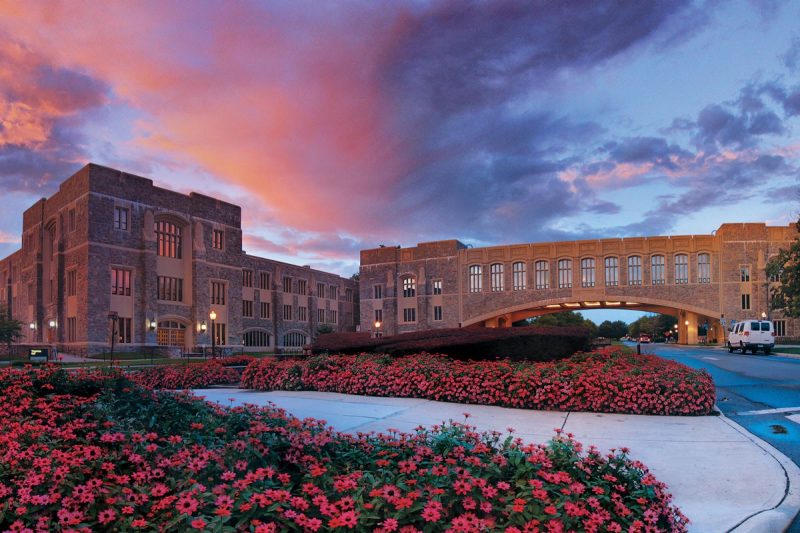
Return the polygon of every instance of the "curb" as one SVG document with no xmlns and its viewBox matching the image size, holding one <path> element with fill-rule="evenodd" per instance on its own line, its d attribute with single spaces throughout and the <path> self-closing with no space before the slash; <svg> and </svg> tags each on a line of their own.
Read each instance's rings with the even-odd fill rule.
<svg viewBox="0 0 800 533">
<path fill-rule="evenodd" d="M 756 436 L 728 417 L 715 405 L 715 409 L 719 412 L 720 419 L 742 434 L 746 436 L 756 445 L 778 462 L 784 471 L 785 479 L 785 495 L 776 506 L 757 512 L 743 520 L 725 533 L 758 533 L 768 531 L 782 532 L 786 530 L 800 511 L 800 468 L 781 452 L 765 441 Z"/>
</svg>

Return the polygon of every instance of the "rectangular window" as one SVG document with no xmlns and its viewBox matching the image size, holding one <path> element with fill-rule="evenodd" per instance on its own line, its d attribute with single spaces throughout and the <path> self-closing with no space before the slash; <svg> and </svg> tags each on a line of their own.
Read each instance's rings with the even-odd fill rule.
<svg viewBox="0 0 800 533">
<path fill-rule="evenodd" d="M 675 284 L 684 284 L 688 283 L 689 278 L 688 259 L 688 254 L 679 254 L 675 256 Z"/>
<path fill-rule="evenodd" d="M 546 261 L 537 261 L 534 266 L 535 268 L 535 289 L 549 289 L 549 263 Z"/>
<path fill-rule="evenodd" d="M 605 286 L 619 286 L 619 273 L 618 258 L 614 257 L 609 257 L 604 259 L 605 273 Z"/>
<path fill-rule="evenodd" d="M 504 265 L 499 263 L 494 264 L 490 265 L 490 272 L 491 292 L 502 292 L 504 289 Z"/>
<path fill-rule="evenodd" d="M 115 206 L 114 209 L 114 229 L 120 230 L 127 231 L 129 226 L 129 210 L 123 207 Z"/>
<path fill-rule="evenodd" d="M 641 285 L 642 283 L 642 264 L 640 256 L 629 256 L 628 259 L 628 285 L 632 286 Z"/>
<path fill-rule="evenodd" d="M 375 322 L 381 322 L 382 324 L 383 320 L 382 309 L 378 309 L 374 310 L 374 318 Z"/>
<path fill-rule="evenodd" d="M 131 336 L 132 328 L 132 319 L 130 318 L 118 317 L 117 322 L 118 344 L 128 344 L 132 343 L 132 334 Z"/>
<path fill-rule="evenodd" d="M 776 320 L 773 321 L 775 329 L 775 333 L 776 337 L 786 337 L 786 320 Z"/>
<path fill-rule="evenodd" d="M 307 291 L 307 281 L 305 280 L 298 280 L 297 283 L 297 294 L 301 295 L 305 295 Z"/>
<path fill-rule="evenodd" d="M 49 292 L 48 290 L 49 298 L 49 303 L 53 303 L 55 300 L 55 280 L 51 278 L 50 280 L 49 278 Z"/>
<path fill-rule="evenodd" d="M 117 268 L 111 268 L 111 295 L 127 296 L 131 296 L 131 271 L 129 270 Z"/>
<path fill-rule="evenodd" d="M 213 229 L 212 232 L 212 248 L 219 250 L 224 250 L 224 230 Z"/>
<path fill-rule="evenodd" d="M 179 278 L 168 277 L 162 276 L 158 276 L 157 280 L 158 288 L 158 300 L 182 302 L 183 300 L 183 280 Z"/>
<path fill-rule="evenodd" d="M 442 307 L 440 306 L 434 306 L 434 321 L 441 321 L 442 319 Z"/>
<path fill-rule="evenodd" d="M 374 299 L 382 299 L 383 297 L 383 289 L 382 285 L 375 285 L 373 288 L 373 295 Z"/>
<path fill-rule="evenodd" d="M 77 341 L 77 317 L 67 317 L 67 342 L 73 342 Z"/>
<path fill-rule="evenodd" d="M 243 316 L 246 317 L 253 317 L 253 301 L 251 300 L 242 300 L 243 308 Z"/>
<path fill-rule="evenodd" d="M 272 289 L 271 284 L 271 280 L 270 273 L 266 272 L 259 272 L 260 284 L 260 289 L 270 290 Z"/>
<path fill-rule="evenodd" d="M 741 297 L 741 306 L 742 310 L 750 310 L 750 294 L 742 294 Z"/>
<path fill-rule="evenodd" d="M 324 283 L 317 283 L 317 297 L 320 298 L 325 298 L 325 287 Z"/>
<path fill-rule="evenodd" d="M 318 309 L 318 314 L 317 321 L 320 323 L 324 323 L 325 321 L 325 309 Z"/>
<path fill-rule="evenodd" d="M 286 320 L 292 320 L 292 305 L 287 304 L 283 304 L 283 319 Z"/>
<path fill-rule="evenodd" d="M 581 286 L 585 288 L 595 287 L 595 258 L 586 258 L 581 260 Z"/>
<path fill-rule="evenodd" d="M 442 280 L 434 280 L 433 283 L 433 295 L 441 295 L 442 293 Z"/>
<path fill-rule="evenodd" d="M 217 346 L 221 346 L 227 344 L 226 324 L 217 322 L 212 324 L 212 329 L 211 334 L 214 340 L 214 342 Z"/>
<path fill-rule="evenodd" d="M 329 299 L 335 300 L 338 299 L 338 287 L 334 286 L 329 286 Z"/>
<path fill-rule="evenodd" d="M 242 271 L 243 276 L 242 279 L 242 283 L 243 287 L 253 287 L 253 271 L 248 269 L 246 269 Z"/>
<path fill-rule="evenodd" d="M 68 232 L 72 232 L 76 230 L 76 210 L 73 208 L 69 210 L 68 215 Z"/>
<path fill-rule="evenodd" d="M 66 282 L 66 286 L 67 296 L 76 296 L 77 292 L 77 270 L 71 270 L 67 272 Z"/>
<path fill-rule="evenodd" d="M 226 305 L 226 288 L 225 283 L 221 282 L 211 282 L 211 304 L 218 305 Z"/>
<path fill-rule="evenodd" d="M 292 291 L 292 278 L 288 277 L 283 277 L 283 292 L 286 293 L 291 293 Z"/>
<path fill-rule="evenodd" d="M 740 276 L 741 282 L 749 282 L 750 280 L 750 266 L 748 265 L 742 265 L 740 268 Z"/>
<path fill-rule="evenodd" d="M 345 301 L 349 303 L 353 303 L 353 290 L 349 288 L 347 288 L 345 292 Z"/>
<path fill-rule="evenodd" d="M 567 259 L 563 259 L 558 261 L 558 288 L 572 288 L 572 264 L 571 260 Z"/>
<path fill-rule="evenodd" d="M 271 318 L 271 304 L 268 302 L 260 302 L 260 309 L 261 313 L 260 314 L 262 319 L 267 319 Z"/>
<path fill-rule="evenodd" d="M 182 258 L 182 228 L 170 222 L 161 221 L 155 223 L 155 231 L 157 243 L 157 252 L 158 256 L 178 259 Z"/>
<path fill-rule="evenodd" d="M 513 290 L 526 290 L 526 264 L 523 262 L 515 262 L 512 266 L 512 272 Z"/>
<path fill-rule="evenodd" d="M 474 293 L 478 293 L 482 291 L 482 265 L 473 265 L 469 267 L 469 292 Z"/>
<path fill-rule="evenodd" d="M 406 298 L 415 297 L 416 289 L 416 282 L 414 278 L 410 277 L 405 277 L 402 281 L 403 293 L 403 297 Z"/>
<path fill-rule="evenodd" d="M 403 311 L 403 321 L 406 323 L 415 322 L 416 320 L 416 308 L 404 308 Z"/>
<path fill-rule="evenodd" d="M 335 324 L 337 323 L 337 311 L 335 310 L 329 310 L 328 313 L 328 323 Z"/>
<path fill-rule="evenodd" d="M 697 255 L 698 261 L 698 283 L 710 283 L 711 279 L 710 260 L 710 254 L 706 253 L 701 253 Z"/>
<path fill-rule="evenodd" d="M 298 307 L 298 320 L 301 321 L 307 321 L 308 319 L 308 308 L 303 306 L 299 306 L 301 307 Z"/>
<path fill-rule="evenodd" d="M 665 283 L 665 264 L 663 255 L 655 255 L 651 257 L 651 281 L 653 285 L 660 285 Z"/>
</svg>

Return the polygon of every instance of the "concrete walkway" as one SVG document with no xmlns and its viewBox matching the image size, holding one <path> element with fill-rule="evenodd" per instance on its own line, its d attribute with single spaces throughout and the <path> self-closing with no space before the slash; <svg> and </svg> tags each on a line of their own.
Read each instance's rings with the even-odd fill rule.
<svg viewBox="0 0 800 533">
<path fill-rule="evenodd" d="M 776 450 L 725 417 L 670 417 L 524 410 L 429 401 L 421 399 L 368 397 L 330 393 L 285 391 L 263 392 L 218 388 L 195 390 L 196 394 L 223 405 L 240 405 L 244 403 L 263 405 L 273 403 L 297 417 L 323 419 L 336 430 L 352 433 L 393 429 L 410 432 L 419 425 L 431 426 L 448 420 L 465 421 L 464 412 L 471 414 L 467 422 L 484 431 L 493 430 L 504 432 L 512 426 L 516 435 L 529 442 L 546 442 L 554 435 L 553 430 L 559 428 L 571 433 L 586 446 L 593 444 L 605 452 L 611 448 L 628 447 L 632 458 L 642 460 L 657 478 L 667 484 L 676 504 L 691 520 L 690 531 L 708 533 L 732 531 L 779 532 L 786 528 L 800 508 L 800 469 Z"/>
</svg>

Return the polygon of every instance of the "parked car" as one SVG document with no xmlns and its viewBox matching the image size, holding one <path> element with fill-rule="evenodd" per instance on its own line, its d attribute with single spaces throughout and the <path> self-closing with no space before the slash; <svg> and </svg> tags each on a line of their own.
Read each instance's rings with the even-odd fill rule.
<svg viewBox="0 0 800 533">
<path fill-rule="evenodd" d="M 769 355 L 775 343 L 775 331 L 774 326 L 771 321 L 760 320 L 756 319 L 749 319 L 737 323 L 732 326 L 729 332 L 727 346 L 730 353 L 740 348 L 743 354 L 750 350 L 754 355 L 760 350 Z"/>
<path fill-rule="evenodd" d="M 649 343 L 651 342 L 651 338 L 649 335 L 645 334 L 640 334 L 638 341 L 640 343 Z"/>
</svg>

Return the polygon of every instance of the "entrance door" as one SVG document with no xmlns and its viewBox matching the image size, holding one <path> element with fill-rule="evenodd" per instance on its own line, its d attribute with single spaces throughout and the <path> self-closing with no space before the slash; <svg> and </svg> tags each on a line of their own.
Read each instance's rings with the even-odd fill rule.
<svg viewBox="0 0 800 533">
<path fill-rule="evenodd" d="M 158 345 L 165 346 L 177 346 L 183 348 L 185 344 L 185 337 L 186 327 L 185 325 L 175 321 L 163 321 L 158 323 L 157 338 Z"/>
</svg>

